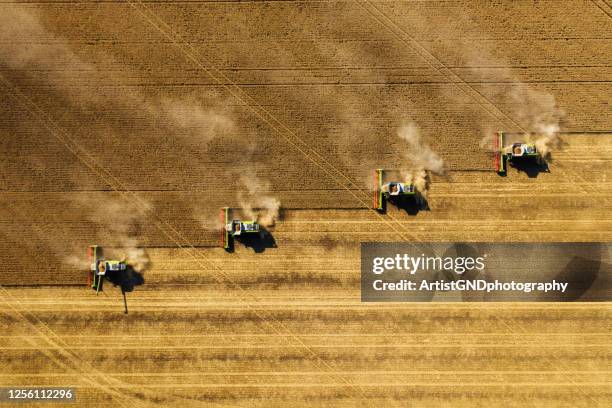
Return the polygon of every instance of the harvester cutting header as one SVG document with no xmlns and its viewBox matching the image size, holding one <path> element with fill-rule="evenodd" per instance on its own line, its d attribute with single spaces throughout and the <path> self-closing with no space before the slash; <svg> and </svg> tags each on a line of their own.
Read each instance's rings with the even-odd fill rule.
<svg viewBox="0 0 612 408">
<path fill-rule="evenodd" d="M 500 131 L 495 135 L 494 142 L 494 148 L 495 156 L 494 163 L 496 172 L 501 175 L 506 175 L 508 164 L 515 166 L 521 163 L 526 163 L 530 161 L 534 162 L 539 166 L 541 166 L 543 160 L 541 154 L 538 152 L 534 143 L 517 142 L 506 144 L 506 135 Z"/>
</svg>

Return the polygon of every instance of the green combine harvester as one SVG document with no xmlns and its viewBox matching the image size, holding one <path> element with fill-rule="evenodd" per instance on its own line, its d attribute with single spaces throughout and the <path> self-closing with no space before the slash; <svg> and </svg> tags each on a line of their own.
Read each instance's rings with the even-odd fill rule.
<svg viewBox="0 0 612 408">
<path fill-rule="evenodd" d="M 230 207 L 224 207 L 221 211 L 221 217 L 223 225 L 223 228 L 221 232 L 221 244 L 224 249 L 230 249 L 230 244 L 232 239 L 248 234 L 259 234 L 260 230 L 260 226 L 255 220 L 248 221 L 244 221 L 237 219 L 230 219 Z"/>
<path fill-rule="evenodd" d="M 88 279 L 88 285 L 98 293 L 98 292 L 102 290 L 103 284 L 103 280 L 108 272 L 123 271 L 128 267 L 125 261 L 109 260 L 105 260 L 101 255 L 101 248 L 97 245 L 93 245 L 88 248 L 88 255 L 90 262 L 90 269 Z"/>
<path fill-rule="evenodd" d="M 374 208 L 379 211 L 384 211 L 384 203 L 394 197 L 417 197 L 417 191 L 413 183 L 395 182 L 396 181 L 384 183 L 383 181 L 384 169 L 376 169 L 374 175 L 376 188 L 374 198 Z"/>
<path fill-rule="evenodd" d="M 506 145 L 504 132 L 499 131 L 495 136 L 494 141 L 494 150 L 495 154 L 494 163 L 495 169 L 498 174 L 503 175 L 507 174 L 507 165 L 519 164 L 521 162 L 534 161 L 538 166 L 542 165 L 542 158 L 540 154 L 537 150 L 535 144 L 531 143 L 516 142 Z"/>
</svg>

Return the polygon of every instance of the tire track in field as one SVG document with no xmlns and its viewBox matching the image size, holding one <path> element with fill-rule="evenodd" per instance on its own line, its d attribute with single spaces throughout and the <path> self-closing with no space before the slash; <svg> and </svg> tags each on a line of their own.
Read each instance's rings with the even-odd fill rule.
<svg viewBox="0 0 612 408">
<path fill-rule="evenodd" d="M 88 168 L 101 178 L 116 192 L 125 197 L 129 195 L 136 199 L 143 215 L 152 215 L 157 226 L 178 248 L 186 250 L 188 254 L 203 270 L 207 269 L 203 261 L 207 263 L 222 276 L 212 275 L 221 283 L 229 283 L 239 289 L 243 295 L 250 296 L 243 287 L 230 278 L 224 270 L 217 265 L 217 261 L 212 261 L 208 259 L 191 244 L 170 224 L 161 218 L 144 203 L 140 197 L 132 191 L 128 189 L 113 175 L 106 169 L 98 165 L 93 157 L 71 139 L 69 135 L 61 128 L 31 100 L 9 82 L 4 76 L 0 74 L 0 79 L 11 92 L 11 96 L 15 99 L 55 137 Z M 269 315 L 267 317 L 248 303 L 244 303 L 247 309 L 255 312 L 256 317 L 285 340 L 291 339 L 297 343 L 291 346 L 306 352 L 313 358 L 313 363 L 323 373 L 332 377 L 336 376 L 349 387 L 356 387 L 358 391 L 365 398 L 364 390 L 347 381 L 344 377 L 336 375 L 334 367 L 330 363 L 323 359 L 297 337 L 283 327 L 281 322 Z M 278 324 L 283 330 L 279 330 Z"/>
<path fill-rule="evenodd" d="M 392 19 L 369 0 L 357 0 L 358 5 L 375 19 L 380 24 L 387 29 L 400 41 L 406 44 L 412 49 L 416 51 L 430 66 L 444 76 L 451 77 L 456 81 L 465 86 L 461 86 L 452 81 L 464 93 L 478 104 L 490 115 L 498 121 L 503 123 L 506 129 L 518 128 L 524 133 L 528 133 L 524 127 L 506 113 L 500 109 L 484 95 L 458 75 L 424 47 L 412 36 L 407 31 L 403 29 Z M 577 174 L 573 169 L 565 168 L 566 172 L 570 172 L 583 183 L 577 185 L 586 196 L 592 192 L 583 186 L 588 182 Z M 509 123 L 511 127 L 506 127 Z"/>
<path fill-rule="evenodd" d="M 377 214 L 380 219 L 396 231 L 403 241 L 411 242 L 405 234 L 414 239 L 409 230 L 401 227 L 402 231 L 398 231 L 396 227 L 398 220 L 388 214 L 381 214 L 369 204 L 372 198 L 365 195 L 358 184 L 332 164 L 324 157 L 305 142 L 294 132 L 251 97 L 220 71 L 210 63 L 188 43 L 183 40 L 178 34 L 174 33 L 170 26 L 141 1 L 126 0 L 146 21 L 167 38 L 190 60 L 203 70 L 216 82 L 228 90 L 232 96 L 244 103 L 246 107 L 280 136 L 326 174 L 334 180 L 342 179 L 346 181 L 339 184 L 362 205 Z M 166 31 L 160 26 L 166 26 Z"/>
</svg>

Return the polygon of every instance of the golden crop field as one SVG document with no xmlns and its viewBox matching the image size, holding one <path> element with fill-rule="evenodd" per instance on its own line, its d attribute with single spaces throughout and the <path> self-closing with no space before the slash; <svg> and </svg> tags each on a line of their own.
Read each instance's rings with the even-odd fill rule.
<svg viewBox="0 0 612 408">
<path fill-rule="evenodd" d="M 78 407 L 210 406 L 215 407 L 470 407 L 474 406 L 609 407 L 612 403 L 610 303 L 361 303 L 360 298 L 360 242 L 610 242 L 612 238 L 612 34 L 612 5 L 609 0 L 303 1 L 126 1 L 10 1 L 0 3 L 0 318 L 0 387 L 76 387 Z M 407 124 L 416 124 L 425 144 L 444 162 L 444 173 L 432 174 L 427 209 L 411 212 L 391 206 L 382 214 L 372 209 L 372 173 L 375 168 L 401 169 L 408 149 L 396 132 Z M 527 132 L 551 111 L 557 112 L 561 145 L 553 151 L 548 171 L 530 175 L 511 168 L 505 178 L 496 174 L 488 144 L 496 131 Z M 86 249 L 95 243 L 119 255 L 127 247 L 146 258 L 143 284 L 127 295 L 129 313 L 124 315 L 121 291 L 108 282 L 98 295 L 87 287 Z M 248 207 L 277 207 L 278 216 L 264 245 L 249 247 L 238 242 L 233 253 L 220 248 L 219 210 L 226 206 L 248 214 Z"/>
</svg>

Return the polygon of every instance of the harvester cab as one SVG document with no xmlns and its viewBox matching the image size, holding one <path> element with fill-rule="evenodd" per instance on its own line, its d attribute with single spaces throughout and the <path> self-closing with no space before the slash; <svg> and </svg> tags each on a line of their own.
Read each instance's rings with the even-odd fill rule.
<svg viewBox="0 0 612 408">
<path fill-rule="evenodd" d="M 389 182 L 391 183 L 384 184 L 381 188 L 383 195 L 394 196 L 413 194 L 415 194 L 415 189 L 413 185 L 404 183 L 396 182 Z"/>
<path fill-rule="evenodd" d="M 107 260 L 102 257 L 102 249 L 96 245 L 88 247 L 88 253 L 90 268 L 88 278 L 88 285 L 98 293 L 103 288 L 103 281 L 108 272 L 126 271 L 127 265 L 125 261 L 113 260 Z"/>
<path fill-rule="evenodd" d="M 534 155 L 536 154 L 536 150 L 534 145 L 532 144 L 518 143 L 514 143 L 511 148 L 511 153 L 512 157 L 522 157 L 527 156 Z"/>
<path fill-rule="evenodd" d="M 230 210 L 228 206 L 221 209 L 221 215 L 223 226 L 221 233 L 222 248 L 226 249 L 230 249 L 230 241 L 235 237 L 239 237 L 245 234 L 260 233 L 260 226 L 255 220 L 248 221 L 244 221 L 237 219 L 230 219 Z"/>
<path fill-rule="evenodd" d="M 393 197 L 402 197 L 400 196 L 409 197 L 416 197 L 417 193 L 415 186 L 411 183 L 398 182 L 394 181 L 384 183 L 384 169 L 376 169 L 374 174 L 376 186 L 374 200 L 374 208 L 380 211 L 384 211 L 384 205 L 386 201 Z"/>
<path fill-rule="evenodd" d="M 531 143 L 518 142 L 506 144 L 506 135 L 502 132 L 498 132 L 495 137 L 494 142 L 495 159 L 494 160 L 495 170 L 500 174 L 506 174 L 508 164 L 516 164 L 520 161 L 534 160 L 540 166 L 542 159 L 540 154 L 537 150 L 535 144 Z"/>
</svg>

